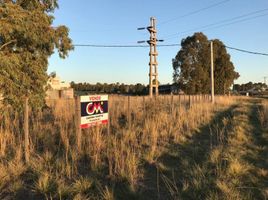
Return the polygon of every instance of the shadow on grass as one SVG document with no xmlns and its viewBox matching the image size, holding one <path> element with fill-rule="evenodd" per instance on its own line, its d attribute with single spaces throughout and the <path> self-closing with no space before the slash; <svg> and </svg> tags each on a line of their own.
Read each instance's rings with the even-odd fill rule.
<svg viewBox="0 0 268 200">
<path fill-rule="evenodd" d="M 250 124 L 252 128 L 251 134 L 252 138 L 251 144 L 247 146 L 248 151 L 251 151 L 243 158 L 254 166 L 254 171 L 251 170 L 250 174 L 251 178 L 251 181 L 246 188 L 251 191 L 256 199 L 262 199 L 266 197 L 267 199 L 267 192 L 265 195 L 265 192 L 268 188 L 267 174 L 268 166 L 268 132 L 263 129 L 261 123 L 259 119 L 259 112 L 263 109 L 260 103 L 260 100 L 251 100 L 250 103 L 250 111 L 249 118 Z M 263 174 L 262 172 L 263 169 Z"/>
<path fill-rule="evenodd" d="M 143 187 L 139 191 L 141 199 L 205 199 L 206 195 L 209 190 L 215 190 L 215 178 L 213 172 L 212 166 L 209 165 L 208 160 L 212 145 L 217 145 L 217 134 L 211 134 L 211 127 L 216 127 L 220 129 L 224 128 L 223 119 L 232 117 L 232 112 L 238 105 L 234 105 L 229 108 L 216 114 L 214 118 L 207 124 L 203 126 L 197 131 L 196 131 L 189 137 L 185 143 L 181 144 L 172 143 L 154 164 L 146 163 L 144 167 L 145 169 L 144 179 L 142 183 Z"/>
</svg>

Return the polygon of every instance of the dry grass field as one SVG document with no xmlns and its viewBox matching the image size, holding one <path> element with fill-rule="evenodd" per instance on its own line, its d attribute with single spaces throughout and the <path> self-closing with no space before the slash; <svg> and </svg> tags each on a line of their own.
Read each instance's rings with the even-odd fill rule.
<svg viewBox="0 0 268 200">
<path fill-rule="evenodd" d="M 0 123 L 0 199 L 50 199 L 70 200 L 103 199 L 109 200 L 116 199 L 205 199 L 268 199 L 268 100 L 233 97 L 216 97 L 216 104 L 212 105 L 207 97 L 194 96 L 189 102 L 189 96 L 161 96 L 156 99 L 152 99 L 141 97 L 131 97 L 129 106 L 127 96 L 109 96 L 110 134 L 107 133 L 107 126 L 101 126 L 82 130 L 82 150 L 78 153 L 76 145 L 75 122 L 75 105 L 73 100 L 60 100 L 47 102 L 48 107 L 39 112 L 30 111 L 30 164 L 25 164 L 23 157 L 23 133 L 21 116 L 4 109 Z"/>
</svg>

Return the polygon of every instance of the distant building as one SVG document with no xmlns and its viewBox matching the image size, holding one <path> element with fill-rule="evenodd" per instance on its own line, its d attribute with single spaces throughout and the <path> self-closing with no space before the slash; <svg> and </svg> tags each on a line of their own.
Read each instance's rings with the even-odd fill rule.
<svg viewBox="0 0 268 200">
<path fill-rule="evenodd" d="M 260 88 L 254 87 L 252 89 L 239 91 L 237 91 L 239 92 L 235 91 L 241 95 L 252 96 L 256 96 L 265 95 L 267 92 L 267 88 L 263 87 Z"/>
<path fill-rule="evenodd" d="M 71 87 L 70 83 L 64 82 L 66 81 L 61 81 L 59 77 L 57 76 L 53 77 L 50 77 L 47 83 L 49 89 L 47 90 L 46 94 L 46 98 L 49 99 L 72 99 L 74 96 L 74 91 Z"/>
<path fill-rule="evenodd" d="M 57 76 L 53 77 L 50 77 L 48 81 L 48 85 L 53 89 L 56 90 L 60 90 L 68 88 L 72 88 L 71 87 L 70 83 L 64 82 L 66 81 L 61 81 L 59 77 Z"/>
<path fill-rule="evenodd" d="M 160 94 L 179 94 L 180 91 L 178 87 L 174 84 L 170 85 L 171 84 L 166 84 L 164 85 L 159 85 L 159 88 L 158 89 Z"/>
</svg>

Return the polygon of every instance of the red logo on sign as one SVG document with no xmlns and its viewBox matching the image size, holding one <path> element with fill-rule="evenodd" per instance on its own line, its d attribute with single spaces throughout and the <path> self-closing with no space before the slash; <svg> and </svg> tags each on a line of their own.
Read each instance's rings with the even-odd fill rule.
<svg viewBox="0 0 268 200">
<path fill-rule="evenodd" d="M 103 113 L 103 107 L 102 109 L 103 102 L 99 103 L 101 102 L 91 102 L 87 104 L 86 111 L 88 115 L 92 115 L 96 113 L 96 114 L 99 113 Z"/>
</svg>

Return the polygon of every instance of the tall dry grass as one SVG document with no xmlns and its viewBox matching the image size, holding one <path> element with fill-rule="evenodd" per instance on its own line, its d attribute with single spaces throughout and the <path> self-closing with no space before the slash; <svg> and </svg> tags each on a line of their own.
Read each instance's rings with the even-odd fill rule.
<svg viewBox="0 0 268 200">
<path fill-rule="evenodd" d="M 236 97 L 216 97 L 216 105 L 211 105 L 208 96 L 166 96 L 160 96 L 156 99 L 151 99 L 147 97 L 130 97 L 130 102 L 126 96 L 109 96 L 110 132 L 108 136 L 106 125 L 82 130 L 82 150 L 79 154 L 76 147 L 75 122 L 75 104 L 73 100 L 54 100 L 47 101 L 48 107 L 36 113 L 31 112 L 30 119 L 30 165 L 25 165 L 23 159 L 23 133 L 21 116 L 8 112 L 1 117 L 0 136 L 0 199 L 6 197 L 17 199 L 21 198 L 58 199 L 89 199 L 93 198 L 113 199 L 114 194 L 111 182 L 128 182 L 131 191 L 135 191 L 144 175 L 143 166 L 144 162 L 153 163 L 158 159 L 166 145 L 175 142 L 183 142 L 192 132 L 203 124 L 208 123 L 215 111 L 221 110 L 236 102 Z"/>
<path fill-rule="evenodd" d="M 261 124 L 263 128 L 268 128 L 268 104 L 267 100 L 264 100 L 261 102 L 261 106 L 258 111 L 258 116 Z"/>
</svg>

